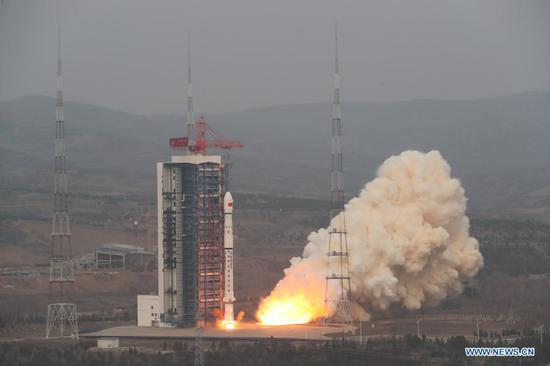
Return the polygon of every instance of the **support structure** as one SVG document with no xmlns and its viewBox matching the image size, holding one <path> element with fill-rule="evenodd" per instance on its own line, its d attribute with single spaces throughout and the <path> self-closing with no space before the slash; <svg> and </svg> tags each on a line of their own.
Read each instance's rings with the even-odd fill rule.
<svg viewBox="0 0 550 366">
<path fill-rule="evenodd" d="M 349 267 L 349 261 L 344 201 L 343 174 L 343 160 L 341 139 L 342 133 L 341 107 L 340 100 L 339 58 L 338 51 L 338 34 L 336 29 L 335 34 L 335 54 L 334 87 L 332 110 L 331 167 L 331 187 L 330 198 L 331 202 L 330 215 L 331 223 L 329 229 L 329 239 L 327 257 L 328 266 L 325 284 L 325 305 L 329 308 L 335 308 L 335 313 L 324 321 L 328 322 L 349 324 L 353 322 L 351 311 L 351 279 Z"/>
<path fill-rule="evenodd" d="M 53 333 L 57 328 L 60 337 L 78 337 L 78 332 L 77 309 L 75 303 L 54 303 L 48 305 L 47 338 L 54 335 Z"/>
<path fill-rule="evenodd" d="M 78 337 L 78 326 L 76 305 L 65 301 L 67 288 L 74 283 L 74 278 L 72 258 L 71 237 L 67 198 L 68 194 L 67 185 L 65 146 L 62 68 L 61 57 L 61 31 L 59 26 L 58 31 L 58 57 L 57 80 L 56 119 L 55 151 L 54 166 L 54 194 L 51 250 L 50 262 L 49 290 L 46 338 L 55 337 Z"/>
<path fill-rule="evenodd" d="M 233 264 L 232 258 L 225 258 L 226 253 L 232 254 L 232 234 L 230 235 L 231 243 L 226 239 L 225 226 L 224 201 L 227 179 L 225 160 L 221 155 L 207 155 L 207 149 L 216 148 L 224 150 L 243 147 L 239 141 L 229 139 L 208 125 L 203 115 L 194 121 L 191 70 L 190 46 L 188 50 L 187 136 L 170 138 L 170 145 L 174 152 L 170 161 L 157 163 L 157 195 L 158 241 L 157 245 L 158 271 L 158 298 L 156 302 L 158 314 L 145 311 L 148 299 L 143 297 L 137 308 L 144 310 L 138 319 L 139 324 L 154 324 L 163 327 L 187 327 L 195 325 L 202 327 L 208 323 L 219 320 L 225 309 L 231 308 L 234 301 L 233 291 L 228 295 L 224 292 L 228 279 L 233 289 L 232 272 L 231 266 L 231 279 L 226 275 L 228 263 Z M 177 154 L 177 150 L 184 150 L 184 154 Z M 226 316 L 233 318 L 233 311 Z M 230 247 L 224 246 L 225 240 Z"/>
<path fill-rule="evenodd" d="M 203 330 L 202 327 L 202 323 L 200 319 L 200 314 L 197 312 L 195 331 L 194 357 L 194 361 L 193 366 L 205 366 L 204 348 L 203 350 L 202 335 Z"/>
<path fill-rule="evenodd" d="M 153 249 L 153 222 L 154 218 L 153 217 L 152 210 L 148 207 L 146 214 L 146 250 L 148 251 L 152 251 Z M 137 246 L 137 241 L 136 244 Z"/>
<path fill-rule="evenodd" d="M 158 163 L 158 200 L 160 216 L 162 225 L 159 232 L 159 297 L 162 322 L 169 326 L 188 326 L 194 324 L 197 317 L 203 322 L 214 320 L 214 313 L 223 309 L 223 207 L 224 190 L 221 157 L 204 155 L 173 156 L 171 162 Z"/>
</svg>

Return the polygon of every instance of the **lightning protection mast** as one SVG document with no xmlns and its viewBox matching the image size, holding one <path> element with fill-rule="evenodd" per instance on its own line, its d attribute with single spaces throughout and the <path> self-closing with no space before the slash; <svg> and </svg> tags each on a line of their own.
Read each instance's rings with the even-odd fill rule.
<svg viewBox="0 0 550 366">
<path fill-rule="evenodd" d="M 76 304 L 65 301 L 67 287 L 74 283 L 74 278 L 72 258 L 71 237 L 67 198 L 68 194 L 67 187 L 64 122 L 63 87 L 61 55 L 61 30 L 59 25 L 58 30 L 58 57 L 55 138 L 53 221 L 52 225 L 48 305 L 46 338 L 55 337 L 78 337 L 77 309 Z"/>
<path fill-rule="evenodd" d="M 325 318 L 325 323 L 351 324 L 353 320 L 351 312 L 351 277 L 350 277 L 346 222 L 345 217 L 343 178 L 343 160 L 341 139 L 342 133 L 342 126 L 340 96 L 339 61 L 338 48 L 338 32 L 335 28 L 335 56 L 334 85 L 332 111 L 331 166 L 331 186 L 330 199 L 331 203 L 330 214 L 331 223 L 329 229 L 329 238 L 327 256 L 327 272 L 325 284 L 325 307 L 335 309 L 333 316 Z"/>
</svg>

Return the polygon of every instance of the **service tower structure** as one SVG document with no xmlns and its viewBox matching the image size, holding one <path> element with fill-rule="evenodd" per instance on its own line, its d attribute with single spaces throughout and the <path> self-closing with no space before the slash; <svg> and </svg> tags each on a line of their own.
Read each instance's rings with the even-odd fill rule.
<svg viewBox="0 0 550 366">
<path fill-rule="evenodd" d="M 144 297 L 143 307 L 138 304 L 138 313 L 142 308 L 144 317 L 142 323 L 163 326 L 188 326 L 204 324 L 214 320 L 222 314 L 233 319 L 233 234 L 232 218 L 233 200 L 230 193 L 226 191 L 225 171 L 226 167 L 221 156 L 207 154 L 208 148 L 228 149 L 244 147 L 239 141 L 228 139 L 208 125 L 203 115 L 194 120 L 193 99 L 191 81 L 190 56 L 188 61 L 187 136 L 169 139 L 174 153 L 170 162 L 157 162 L 157 207 L 158 227 L 158 300 L 151 298 L 151 309 L 157 308 L 158 316 L 150 321 L 145 319 L 151 312 L 147 310 Z M 225 231 L 230 224 L 229 234 Z"/>
<path fill-rule="evenodd" d="M 223 208 L 224 189 L 221 156 L 212 155 L 190 154 L 188 155 L 173 155 L 171 161 L 157 163 L 157 178 L 158 252 L 158 278 L 160 323 L 169 326 L 190 326 L 196 323 L 197 313 L 201 322 L 213 320 L 215 311 L 223 311 Z"/>
</svg>

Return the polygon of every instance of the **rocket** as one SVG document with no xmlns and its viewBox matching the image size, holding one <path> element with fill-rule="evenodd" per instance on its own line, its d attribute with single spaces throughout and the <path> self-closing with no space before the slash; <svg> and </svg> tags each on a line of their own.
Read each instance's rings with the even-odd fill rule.
<svg viewBox="0 0 550 366">
<path fill-rule="evenodd" d="M 234 292 L 233 269 L 233 247 L 234 249 L 233 240 L 234 242 L 233 233 L 233 222 L 232 218 L 233 210 L 233 199 L 230 192 L 226 192 L 224 198 L 224 248 L 225 268 L 224 275 L 225 281 L 223 303 L 224 301 L 224 322 L 234 322 L 234 307 L 233 307 L 235 299 Z"/>
</svg>

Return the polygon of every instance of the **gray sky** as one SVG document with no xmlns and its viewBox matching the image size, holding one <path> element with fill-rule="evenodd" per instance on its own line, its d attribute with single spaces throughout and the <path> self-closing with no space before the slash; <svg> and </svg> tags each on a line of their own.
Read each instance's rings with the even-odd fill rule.
<svg viewBox="0 0 550 366">
<path fill-rule="evenodd" d="M 58 22 L 62 24 L 66 99 L 140 113 L 177 113 L 185 111 L 186 45 L 187 34 L 191 34 L 193 46 L 193 70 L 196 111 L 222 112 L 270 105 L 330 101 L 334 22 L 339 22 L 341 45 L 342 97 L 343 101 L 388 101 L 422 98 L 472 98 L 501 95 L 534 90 L 550 90 L 550 1 L 510 0 L 378 0 L 374 1 L 300 0 L 242 0 L 220 1 L 150 0 L 3 0 L 0 6 L 0 101 L 29 94 L 55 95 L 56 31 Z"/>
</svg>

